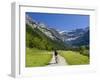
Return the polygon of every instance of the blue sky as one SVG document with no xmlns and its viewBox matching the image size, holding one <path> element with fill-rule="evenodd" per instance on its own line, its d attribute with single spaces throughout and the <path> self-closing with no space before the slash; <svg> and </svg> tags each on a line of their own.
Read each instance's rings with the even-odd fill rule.
<svg viewBox="0 0 100 80">
<path fill-rule="evenodd" d="M 89 26 L 89 15 L 80 15 L 76 14 L 78 15 L 74 14 L 58 14 L 44 13 L 40 13 L 26 12 L 26 14 L 32 18 L 32 19 L 37 21 L 40 22 L 44 23 L 44 24 L 48 25 L 48 27 L 54 28 L 58 30 L 63 31 L 63 30 L 66 31 L 72 30 L 78 28 L 84 28 Z"/>
</svg>

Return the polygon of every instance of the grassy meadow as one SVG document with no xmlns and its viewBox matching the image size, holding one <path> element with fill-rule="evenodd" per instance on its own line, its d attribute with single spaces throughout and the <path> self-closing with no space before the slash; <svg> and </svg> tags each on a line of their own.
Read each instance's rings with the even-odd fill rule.
<svg viewBox="0 0 100 80">
<path fill-rule="evenodd" d="M 40 50 L 36 48 L 26 48 L 26 67 L 31 67 L 44 66 L 48 65 L 52 58 L 52 53 L 51 55 L 52 51 L 42 50 Z M 64 59 L 66 60 L 66 64 L 67 63 L 70 65 L 76 65 L 89 64 L 89 57 L 81 54 L 78 52 L 74 51 L 70 51 L 58 50 L 59 56 L 60 54 L 63 58 L 64 56 Z"/>
<path fill-rule="evenodd" d="M 69 65 L 78 65 L 85 64 L 89 64 L 89 57 L 87 56 L 85 56 L 79 53 L 80 52 L 72 51 L 59 51 L 60 55 L 64 57 L 66 61 Z"/>
<path fill-rule="evenodd" d="M 43 66 L 48 65 L 48 64 L 50 61 L 52 57 L 51 53 L 50 55 L 51 52 L 50 51 L 35 49 L 37 48 L 26 48 L 26 67 L 32 67 L 39 66 Z"/>
</svg>

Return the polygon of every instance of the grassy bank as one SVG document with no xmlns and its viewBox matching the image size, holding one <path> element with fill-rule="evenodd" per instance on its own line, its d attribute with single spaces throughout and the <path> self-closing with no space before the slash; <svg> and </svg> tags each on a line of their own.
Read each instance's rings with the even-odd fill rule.
<svg viewBox="0 0 100 80">
<path fill-rule="evenodd" d="M 37 48 L 26 48 L 26 67 L 30 67 L 43 66 L 47 65 L 50 61 L 52 57 L 51 52 L 50 51 L 35 49 Z"/>
<path fill-rule="evenodd" d="M 69 65 L 78 65 L 85 64 L 89 64 L 89 58 L 86 56 L 82 55 L 77 52 L 71 51 L 59 51 L 60 55 L 64 57 L 66 61 Z"/>
</svg>

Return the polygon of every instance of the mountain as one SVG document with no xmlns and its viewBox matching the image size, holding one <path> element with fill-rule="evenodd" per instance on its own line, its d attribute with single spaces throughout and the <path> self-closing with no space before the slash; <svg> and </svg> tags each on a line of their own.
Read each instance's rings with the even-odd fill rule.
<svg viewBox="0 0 100 80">
<path fill-rule="evenodd" d="M 36 28 L 37 28 L 47 36 L 53 40 L 57 40 L 62 41 L 61 34 L 60 36 L 59 32 L 52 28 L 49 28 L 46 24 L 39 22 L 37 22 L 27 15 L 26 16 L 26 24 L 30 25 L 33 29 Z"/>
<path fill-rule="evenodd" d="M 86 32 L 81 36 L 75 40 L 72 41 L 72 45 L 76 46 L 89 45 L 89 30 Z"/>
<path fill-rule="evenodd" d="M 58 38 L 56 34 L 59 33 L 55 31 L 57 30 L 54 30 L 50 28 L 50 29 L 46 27 L 46 25 L 42 23 L 36 22 L 36 21 L 31 19 L 30 17 L 26 17 L 26 46 L 29 47 L 33 48 L 34 46 L 36 48 L 49 50 L 56 49 L 66 49 L 66 47 L 65 43 L 61 40 L 60 41 L 59 36 Z"/>
<path fill-rule="evenodd" d="M 63 41 L 66 41 L 64 42 L 69 41 L 75 40 L 84 34 L 86 30 L 84 29 L 74 29 L 76 30 L 72 30 L 67 32 L 65 31 L 59 33 L 62 35 L 63 39 Z"/>
<path fill-rule="evenodd" d="M 41 22 L 38 22 L 34 20 L 30 17 L 27 15 L 26 16 L 26 34 L 27 34 L 26 38 L 27 46 L 30 46 L 31 44 L 31 47 L 37 47 L 41 49 L 49 49 L 49 50 L 53 48 L 62 49 L 64 49 L 68 47 L 69 46 L 78 46 L 85 45 L 89 45 L 89 27 L 76 29 L 68 31 L 57 31 L 56 29 L 48 27 L 49 26 Z"/>
<path fill-rule="evenodd" d="M 81 29 L 77 29 L 72 32 L 72 31 L 66 34 L 68 35 L 68 36 L 66 41 L 64 41 L 72 46 L 83 46 L 81 45 L 89 46 L 89 28 L 87 27 L 88 28 Z"/>
</svg>

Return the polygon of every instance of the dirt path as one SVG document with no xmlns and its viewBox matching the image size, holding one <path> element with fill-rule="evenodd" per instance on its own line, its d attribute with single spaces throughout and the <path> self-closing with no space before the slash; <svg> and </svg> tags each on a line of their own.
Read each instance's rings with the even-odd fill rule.
<svg viewBox="0 0 100 80">
<path fill-rule="evenodd" d="M 55 62 L 55 58 L 53 54 L 53 57 L 48 66 L 61 66 L 68 65 L 68 62 L 67 64 L 65 60 L 62 56 L 58 55 L 58 63 Z"/>
</svg>

